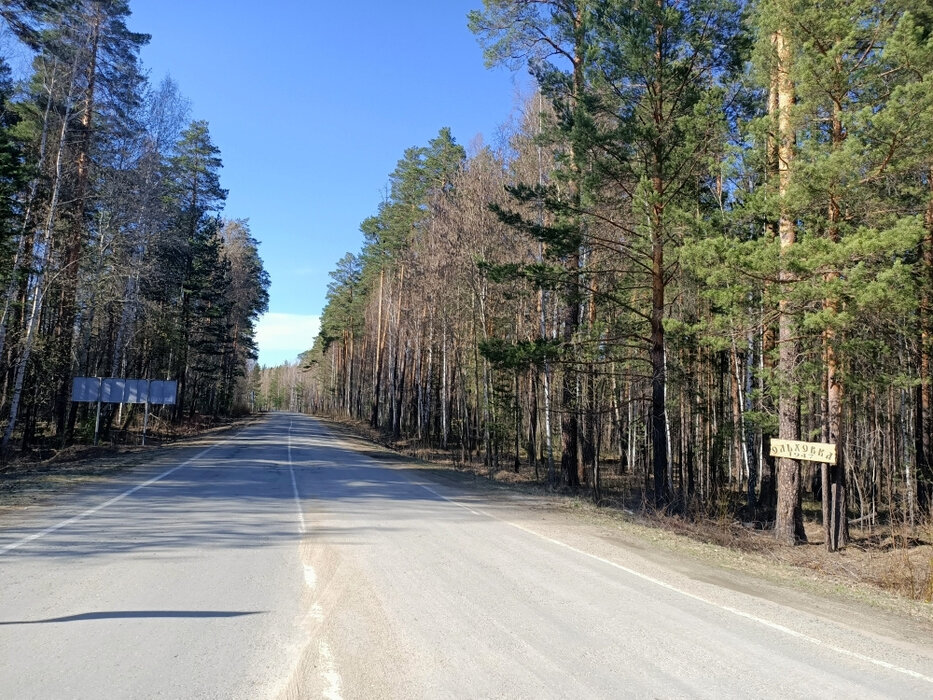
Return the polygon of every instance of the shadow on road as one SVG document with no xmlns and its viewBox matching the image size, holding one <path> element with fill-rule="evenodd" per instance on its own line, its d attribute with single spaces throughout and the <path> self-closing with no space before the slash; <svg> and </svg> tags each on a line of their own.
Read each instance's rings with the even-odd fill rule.
<svg viewBox="0 0 933 700">
<path fill-rule="evenodd" d="M 112 611 L 94 612 L 37 620 L 9 621 L 0 621 L 0 626 L 55 623 L 95 620 L 118 619 L 191 618 L 229 618 L 265 614 L 266 611 L 197 611 L 175 610 L 143 610 L 139 611 Z"/>
</svg>

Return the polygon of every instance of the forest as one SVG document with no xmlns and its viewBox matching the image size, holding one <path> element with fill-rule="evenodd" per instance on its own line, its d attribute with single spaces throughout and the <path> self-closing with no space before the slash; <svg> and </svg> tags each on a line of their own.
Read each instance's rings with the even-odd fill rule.
<svg viewBox="0 0 933 700">
<path fill-rule="evenodd" d="M 682 514 L 741 513 L 790 545 L 805 541 L 803 502 L 814 502 L 830 551 L 846 546 L 851 522 L 929 523 L 933 504 L 933 8 L 927 0 L 756 0 L 487 0 L 467 18 L 489 65 L 531 71 L 537 88 L 500 142 L 462 147 L 447 128 L 401 155 L 385 194 L 361 225 L 365 243 L 335 264 L 319 335 L 298 366 L 265 369 L 259 379 L 264 406 L 321 413 L 365 422 L 397 441 L 442 452 L 458 464 L 525 472 L 556 489 L 589 494 L 598 502 L 634 492 L 646 507 Z M 800 440 L 836 446 L 835 465 L 768 455 L 772 439 Z"/>
<path fill-rule="evenodd" d="M 256 357 L 254 324 L 268 306 L 268 278 L 247 221 L 223 219 L 221 213 L 227 192 L 220 185 L 221 158 L 206 121 L 191 118 L 189 104 L 170 79 L 151 85 L 138 55 L 150 37 L 128 29 L 128 0 L 1 0 L 0 11 L 5 32 L 0 57 L 0 357 L 0 422 L 4 452 L 45 444 L 64 445 L 94 434 L 94 417 L 88 406 L 71 401 L 72 379 L 77 376 L 178 380 L 177 404 L 154 408 L 159 424 L 180 425 L 202 416 L 229 415 L 252 407 L 251 368 Z M 142 419 L 135 407 L 105 404 L 102 432 L 123 430 Z M 27 75 L 13 75 L 10 59 L 26 55 L 32 62 Z"/>
</svg>

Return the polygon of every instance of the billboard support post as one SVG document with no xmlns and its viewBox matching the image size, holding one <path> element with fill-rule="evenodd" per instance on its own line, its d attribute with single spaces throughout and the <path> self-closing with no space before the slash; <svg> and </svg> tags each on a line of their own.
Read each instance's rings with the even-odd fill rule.
<svg viewBox="0 0 933 700">
<path fill-rule="evenodd" d="M 100 424 L 101 406 L 101 399 L 98 393 L 98 398 L 96 408 L 95 431 L 93 444 L 96 446 L 98 443 L 99 428 Z"/>
<path fill-rule="evenodd" d="M 149 403 L 149 390 L 151 385 L 151 381 L 147 381 L 146 386 L 146 399 L 144 403 L 144 418 L 142 434 L 142 445 L 145 446 L 146 442 L 146 434 L 148 421 Z"/>
</svg>

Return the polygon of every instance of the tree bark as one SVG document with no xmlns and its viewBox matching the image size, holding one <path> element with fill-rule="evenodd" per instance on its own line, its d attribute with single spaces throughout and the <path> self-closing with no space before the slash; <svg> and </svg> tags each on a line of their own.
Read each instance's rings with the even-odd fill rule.
<svg viewBox="0 0 933 700">
<path fill-rule="evenodd" d="M 796 242 L 796 225 L 787 200 L 792 179 L 795 142 L 791 113 L 795 98 L 795 88 L 790 72 L 792 51 L 789 40 L 782 31 L 777 31 L 773 37 L 777 58 L 778 84 L 779 196 L 782 207 L 778 224 L 782 260 Z M 783 384 L 778 402 L 779 434 L 780 439 L 795 440 L 799 438 L 799 408 L 796 393 L 797 343 L 788 297 L 789 287 L 793 280 L 783 259 L 779 276 L 780 287 L 778 344 L 779 348 L 778 370 Z M 806 541 L 800 499 L 800 466 L 798 461 L 780 457 L 777 461 L 777 501 L 775 535 L 780 542 L 790 545 Z"/>
<path fill-rule="evenodd" d="M 824 479 L 822 496 L 824 517 L 825 545 L 828 551 L 833 552 L 846 545 L 848 538 L 847 505 L 844 462 L 844 446 L 842 438 L 843 391 L 840 375 L 835 329 L 830 326 L 823 335 L 826 376 L 828 442 L 836 446 L 837 461 L 835 465 L 823 467 Z M 830 192 L 828 238 L 834 245 L 839 243 L 839 223 L 841 219 L 840 205 L 834 192 Z M 823 304 L 832 324 L 839 310 L 839 302 L 832 294 L 832 284 L 840 276 L 833 270 L 825 276 L 830 292 Z M 841 119 L 841 106 L 835 102 L 831 130 L 832 148 L 840 148 L 845 137 Z"/>
<path fill-rule="evenodd" d="M 767 139 L 767 156 L 766 165 L 768 181 L 778 181 L 780 168 L 780 143 L 779 70 L 771 70 L 768 98 L 769 129 Z M 761 437 L 762 470 L 761 485 L 758 502 L 761 507 L 769 509 L 776 506 L 776 461 L 770 454 L 770 441 L 774 436 L 770 428 L 764 428 Z M 776 337 L 774 325 L 770 321 L 767 314 L 762 312 L 761 361 L 763 390 L 766 376 L 770 382 L 774 376 L 775 363 L 773 357 L 776 346 Z M 765 235 L 769 241 L 779 239 L 779 221 L 775 219 L 767 222 L 765 226 Z M 775 408 L 772 394 L 766 391 L 762 391 L 762 410 L 772 412 Z M 772 284 L 765 283 L 764 294 L 766 300 Z"/>
<path fill-rule="evenodd" d="M 652 301 L 650 323 L 650 355 L 652 374 L 651 434 L 655 508 L 664 508 L 670 503 L 672 495 L 668 487 L 668 447 L 665 398 L 666 394 L 666 370 L 664 325 L 665 301 L 663 207 L 661 200 L 663 196 L 663 184 L 659 173 L 660 161 L 656 155 L 655 164 L 656 173 L 653 179 L 654 194 L 657 200 L 652 209 L 651 236 L 651 247 L 652 251 L 651 272 Z"/>
<path fill-rule="evenodd" d="M 379 278 L 378 304 L 375 351 L 373 389 L 371 402 L 370 425 L 374 428 L 378 428 L 380 423 L 380 400 L 382 388 L 383 356 L 385 337 L 383 329 L 383 302 L 384 269 L 380 269 Z"/>
<path fill-rule="evenodd" d="M 562 408 L 561 421 L 561 465 L 566 485 L 573 490 L 579 488 L 578 442 L 579 434 L 578 407 L 576 399 L 576 388 L 577 382 L 575 361 L 572 357 L 563 367 L 561 393 Z M 573 18 L 574 47 L 572 59 L 573 68 L 572 85 L 570 98 L 575 121 L 582 116 L 585 85 L 585 63 L 586 43 L 584 13 L 584 2 L 578 2 Z M 569 350 L 574 343 L 579 323 L 579 298 L 580 252 L 578 247 L 565 261 L 566 281 L 563 319 L 564 323 L 563 340 Z M 581 152 L 575 136 L 571 136 L 569 147 L 569 158 L 571 173 L 569 192 L 571 208 L 580 213 L 582 200 L 582 174 L 580 164 Z M 577 214 L 578 219 L 576 223 L 582 236 L 584 227 L 583 217 Z"/>
<path fill-rule="evenodd" d="M 921 289 L 920 312 L 920 384 L 916 390 L 915 427 L 917 498 L 918 507 L 928 518 L 933 518 L 933 447 L 930 442 L 933 429 L 933 363 L 931 359 L 933 352 L 933 164 L 928 169 L 929 198 L 924 220 L 925 236 L 921 243 L 920 263 L 921 267 L 920 284 Z"/>
</svg>

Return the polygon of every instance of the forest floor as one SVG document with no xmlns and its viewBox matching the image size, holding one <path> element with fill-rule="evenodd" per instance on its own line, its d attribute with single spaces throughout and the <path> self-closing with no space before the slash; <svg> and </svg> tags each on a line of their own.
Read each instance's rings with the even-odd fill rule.
<svg viewBox="0 0 933 700">
<path fill-rule="evenodd" d="M 666 549 L 799 588 L 812 589 L 933 620 L 933 524 L 912 528 L 878 524 L 871 526 L 850 525 L 850 544 L 839 552 L 827 552 L 817 503 L 805 504 L 807 544 L 790 547 L 779 544 L 760 523 L 742 522 L 737 514 L 724 507 L 716 516 L 683 516 L 660 513 L 647 506 L 640 485 L 609 479 L 600 506 L 594 504 L 589 489 L 573 494 L 548 488 L 543 471 L 537 480 L 534 471 L 523 465 L 518 473 L 512 470 L 491 471 L 480 462 L 456 463 L 449 456 L 394 442 L 365 424 L 343 420 L 329 420 L 328 425 L 343 438 L 356 438 L 357 447 L 377 458 L 420 462 L 421 466 L 461 473 L 491 487 L 550 495 L 553 507 L 577 512 L 582 517 L 624 527 L 632 534 Z"/>
</svg>

